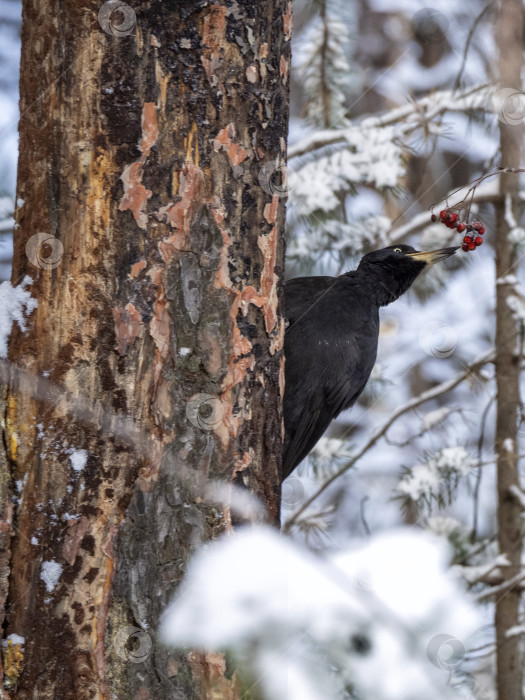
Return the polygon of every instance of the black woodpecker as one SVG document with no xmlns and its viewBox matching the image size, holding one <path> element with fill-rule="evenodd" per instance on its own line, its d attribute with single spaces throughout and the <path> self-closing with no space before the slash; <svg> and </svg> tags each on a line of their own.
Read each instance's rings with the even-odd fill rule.
<svg viewBox="0 0 525 700">
<path fill-rule="evenodd" d="M 284 415 L 285 435 L 283 455 L 283 479 L 287 477 L 314 447 L 332 421 L 344 410 L 352 406 L 363 391 L 376 360 L 379 330 L 379 308 L 396 300 L 407 290 L 424 269 L 454 254 L 456 247 L 420 253 L 408 245 L 396 245 L 366 254 L 361 260 L 357 269 L 335 277 L 324 276 L 295 278 L 286 282 L 284 295 L 286 316 L 288 324 L 285 335 L 285 374 Z"/>
</svg>

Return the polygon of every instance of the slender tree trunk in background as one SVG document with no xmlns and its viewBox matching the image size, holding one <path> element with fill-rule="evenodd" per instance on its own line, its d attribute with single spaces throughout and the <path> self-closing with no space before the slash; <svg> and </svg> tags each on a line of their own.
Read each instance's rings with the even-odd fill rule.
<svg viewBox="0 0 525 700">
<path fill-rule="evenodd" d="M 291 15 L 290 0 L 266 2 L 215 0 L 144 1 L 131 7 L 117 3 L 26 0 L 23 9 L 21 84 L 20 156 L 17 196 L 24 202 L 17 214 L 13 285 L 29 274 L 38 307 L 28 319 L 28 333 L 13 329 L 9 349 L 10 371 L 4 438 L 9 473 L 0 483 L 21 484 L 19 500 L 11 515 L 6 505 L 13 494 L 4 487 L 3 564 L 11 551 L 10 572 L 0 563 L 0 595 L 8 585 L 5 634 L 23 636 L 23 647 L 11 636 L 6 664 L 6 684 L 12 698 L 186 698 L 238 698 L 239 680 L 220 656 L 169 652 L 156 643 L 157 622 L 196 547 L 230 528 L 229 508 L 211 501 L 202 480 L 242 481 L 262 500 L 274 522 L 279 516 L 283 320 L 277 303 L 283 266 L 284 199 L 270 177 L 286 161 Z M 34 234 L 53 236 L 45 244 Z"/>
<path fill-rule="evenodd" d="M 520 572 L 523 541 L 521 509 L 519 504 L 512 496 L 511 487 L 519 485 L 518 458 L 518 430 L 521 414 L 520 391 L 519 387 L 521 358 L 518 350 L 517 327 L 507 300 L 513 287 L 500 283 L 496 288 L 496 357 L 497 413 L 496 435 L 498 508 L 498 538 L 500 552 L 505 553 L 511 565 L 503 570 L 508 580 Z M 497 597 L 495 618 L 497 651 L 497 688 L 499 700 L 521 700 L 523 668 L 520 653 L 520 636 L 507 636 L 508 630 L 519 623 L 520 585 L 515 585 Z M 522 22 L 523 8 L 521 0 L 503 0 L 500 6 L 497 31 L 499 62 L 500 89 L 513 88 L 517 94 L 521 93 L 521 80 L 523 27 Z M 495 247 L 496 251 L 496 275 L 498 279 L 517 271 L 517 253 L 508 238 L 511 221 L 519 219 L 519 175 L 505 174 L 501 176 L 501 191 L 504 201 L 496 207 Z M 505 167 L 519 168 L 523 134 L 521 119 L 517 124 L 500 122 L 501 165 Z"/>
</svg>

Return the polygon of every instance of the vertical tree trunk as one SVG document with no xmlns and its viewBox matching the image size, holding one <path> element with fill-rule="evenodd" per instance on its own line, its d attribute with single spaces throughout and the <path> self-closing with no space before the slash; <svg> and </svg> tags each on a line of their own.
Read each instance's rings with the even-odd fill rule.
<svg viewBox="0 0 525 700">
<path fill-rule="evenodd" d="M 214 503 L 204 485 L 212 480 L 241 481 L 262 500 L 274 522 L 279 514 L 283 321 L 278 303 L 283 261 L 284 198 L 271 179 L 286 160 L 291 18 L 291 1 L 147 0 L 137 4 L 24 0 L 22 37 L 20 155 L 17 196 L 25 201 L 18 214 L 12 284 L 29 274 L 38 307 L 29 318 L 27 334 L 13 330 L 9 351 L 11 365 L 4 438 L 11 479 L 22 486 L 13 517 L 6 633 L 23 636 L 23 660 L 18 638 L 11 637 L 8 686 L 14 698 L 237 698 L 239 681 L 221 657 L 167 652 L 155 643 L 157 622 L 195 547 L 231 527 L 228 507 Z M 47 245 L 34 235 L 48 233 Z"/>
<path fill-rule="evenodd" d="M 504 570 L 508 580 L 520 572 L 523 542 L 520 506 L 512 496 L 511 487 L 519 485 L 518 460 L 518 429 L 521 416 L 520 389 L 520 373 L 521 359 L 518 347 L 516 323 L 508 303 L 512 287 L 499 283 L 496 287 L 496 352 L 497 420 L 496 431 L 498 510 L 498 538 L 500 551 L 507 555 L 511 565 Z M 507 636 L 508 630 L 519 623 L 520 585 L 514 585 L 499 596 L 496 602 L 497 690 L 499 700 L 521 700 L 523 668 L 520 656 L 520 636 Z M 503 0 L 500 6 L 497 31 L 499 54 L 500 89 L 514 89 L 519 96 L 521 92 L 523 9 L 521 0 Z M 519 218 L 518 175 L 504 173 L 501 177 L 501 191 L 504 201 L 496 207 L 496 228 L 495 237 L 496 259 L 496 277 L 500 279 L 517 270 L 517 254 L 508 237 L 511 220 Z M 501 163 L 504 167 L 519 168 L 523 132 L 522 121 L 512 123 L 502 115 L 500 126 Z"/>
</svg>

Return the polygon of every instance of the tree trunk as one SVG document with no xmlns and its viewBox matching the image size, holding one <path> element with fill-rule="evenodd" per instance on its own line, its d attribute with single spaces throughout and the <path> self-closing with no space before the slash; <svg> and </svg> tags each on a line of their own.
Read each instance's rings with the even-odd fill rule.
<svg viewBox="0 0 525 700">
<path fill-rule="evenodd" d="M 522 414 L 519 388 L 521 359 L 517 335 L 517 325 L 508 302 L 513 289 L 510 284 L 496 284 L 496 368 L 497 402 L 496 445 L 497 454 L 498 536 L 500 552 L 507 554 L 511 566 L 504 568 L 505 578 L 510 579 L 518 574 L 521 568 L 522 538 L 521 507 L 512 494 L 511 487 L 519 486 L 518 459 L 518 432 Z M 507 636 L 508 630 L 519 623 L 520 586 L 517 582 L 497 598 L 495 619 L 497 650 L 497 691 L 499 700 L 521 700 L 523 670 L 520 655 L 520 635 Z M 500 6 L 497 31 L 499 54 L 500 94 L 504 98 L 513 91 L 518 96 L 521 92 L 522 36 L 523 27 L 522 18 L 523 9 L 521 0 L 504 0 Z M 495 239 L 497 280 L 517 272 L 517 252 L 509 240 L 509 231 L 513 220 L 519 220 L 519 176 L 515 174 L 502 174 L 501 179 L 502 203 L 496 206 L 496 224 Z M 500 117 L 501 165 L 507 168 L 519 168 L 523 129 L 521 119 L 516 122 L 504 110 Z M 509 112 L 514 111 L 509 103 Z"/>
<path fill-rule="evenodd" d="M 274 523 L 279 516 L 283 320 L 278 303 L 283 265 L 284 189 L 271 180 L 286 160 L 291 18 L 291 1 L 210 0 L 145 1 L 136 4 L 24 0 L 22 36 L 20 154 L 17 196 L 25 202 L 18 212 L 12 284 L 29 274 L 38 307 L 28 319 L 26 334 L 14 327 L 9 346 L 9 383 L 4 440 L 10 482 L 22 486 L 13 515 L 4 507 L 4 531 L 12 534 L 5 635 L 22 635 L 24 648 L 11 636 L 6 657 L 6 682 L 12 698 L 239 698 L 239 679 L 220 656 L 169 652 L 155 642 L 158 619 L 182 576 L 187 559 L 200 544 L 231 528 L 230 512 L 213 480 L 242 483 L 260 498 Z M 0 561 L 0 593 L 8 575 Z M 9 539 L 5 536 L 4 561 L 8 559 Z"/>
</svg>

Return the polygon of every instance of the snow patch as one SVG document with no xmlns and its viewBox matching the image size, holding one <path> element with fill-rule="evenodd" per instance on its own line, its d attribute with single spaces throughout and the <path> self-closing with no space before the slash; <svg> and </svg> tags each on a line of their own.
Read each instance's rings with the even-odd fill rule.
<svg viewBox="0 0 525 700">
<path fill-rule="evenodd" d="M 399 492 L 414 501 L 424 498 L 429 499 L 438 495 L 442 486 L 447 480 L 460 478 L 467 475 L 474 463 L 463 446 L 440 449 L 433 457 L 426 462 L 415 466 L 404 475 L 397 487 Z"/>
<path fill-rule="evenodd" d="M 358 696 L 380 700 L 444 700 L 453 697 L 448 688 L 450 676 L 428 660 L 428 644 L 445 630 L 463 643 L 479 623 L 477 614 L 466 600 L 457 577 L 447 572 L 448 551 L 432 537 L 415 532 L 400 531 L 373 537 L 364 546 L 321 558 L 265 527 L 234 533 L 200 550 L 189 564 L 186 576 L 161 622 L 161 639 L 167 644 L 178 647 L 230 650 L 260 679 L 262 694 L 271 699 L 333 700 L 344 696 L 344 688 L 350 683 Z"/>
<path fill-rule="evenodd" d="M 87 451 L 82 449 L 83 450 L 73 450 L 70 454 L 70 459 L 72 466 L 73 470 L 78 473 L 82 472 L 86 466 L 87 460 Z"/>
<path fill-rule="evenodd" d="M 42 564 L 42 568 L 40 576 L 41 579 L 45 584 L 47 592 L 52 592 L 57 584 L 63 570 L 62 565 L 52 559 L 51 561 L 44 561 Z"/>
<path fill-rule="evenodd" d="M 7 355 L 7 343 L 11 330 L 13 322 L 16 321 L 23 332 L 26 328 L 25 321 L 25 316 L 30 315 L 34 309 L 38 306 L 37 300 L 31 297 L 31 293 L 24 288 L 32 284 L 31 278 L 27 275 L 19 286 L 14 287 L 7 281 L 0 284 L 0 358 L 5 358 Z"/>
<path fill-rule="evenodd" d="M 507 299 L 507 304 L 511 311 L 513 316 L 517 322 L 521 322 L 525 321 L 525 300 L 520 294 L 516 293 L 508 296 Z"/>
<path fill-rule="evenodd" d="M 442 407 L 429 412 L 422 418 L 421 425 L 421 432 L 424 432 L 430 430 L 434 427 L 440 423 L 445 420 L 452 411 L 452 409 L 448 407 Z"/>
<path fill-rule="evenodd" d="M 22 636 L 15 633 L 11 633 L 13 634 L 8 635 L 6 639 L 2 640 L 2 647 L 7 648 L 9 641 L 13 645 L 19 645 L 23 647 L 25 643 L 25 638 Z"/>
</svg>

